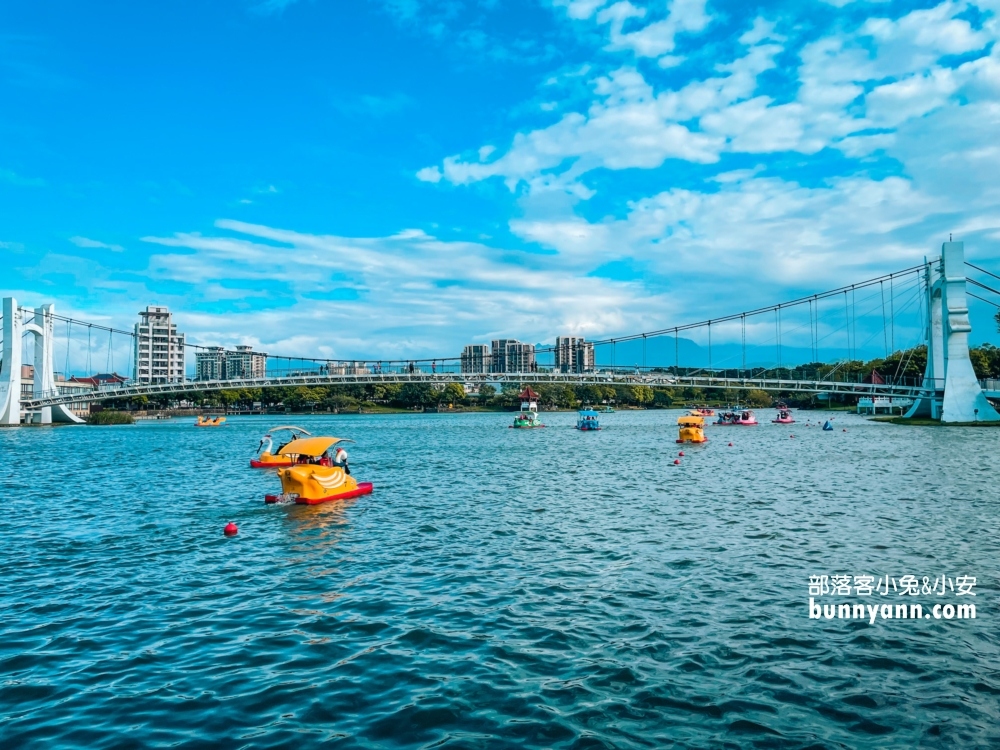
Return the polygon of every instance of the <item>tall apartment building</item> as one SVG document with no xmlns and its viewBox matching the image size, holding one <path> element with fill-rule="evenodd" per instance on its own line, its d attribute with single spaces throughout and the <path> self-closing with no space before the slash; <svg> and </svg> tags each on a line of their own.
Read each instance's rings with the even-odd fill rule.
<svg viewBox="0 0 1000 750">
<path fill-rule="evenodd" d="M 185 336 L 177 331 L 167 307 L 147 306 L 146 310 L 139 313 L 140 322 L 135 325 L 135 382 L 148 384 L 178 382 L 183 382 L 185 375 Z"/>
<path fill-rule="evenodd" d="M 502 373 L 516 373 L 531 372 L 536 370 L 535 351 L 534 345 L 523 343 L 517 340 L 508 339 L 492 340 L 491 355 L 491 372 Z"/>
<path fill-rule="evenodd" d="M 480 374 L 490 372 L 491 366 L 490 347 L 480 344 L 472 344 L 464 347 L 461 356 L 461 373 Z"/>
<path fill-rule="evenodd" d="M 595 362 L 594 347 L 592 342 L 587 342 L 583 337 L 557 337 L 554 354 L 555 358 L 555 371 L 565 373 L 582 373 L 595 371 Z"/>
<path fill-rule="evenodd" d="M 223 380 L 259 378 L 266 378 L 266 363 L 267 355 L 263 353 L 253 352 L 250 346 L 242 345 L 236 347 L 236 351 L 227 351 L 220 347 L 211 347 L 196 353 L 196 379 L 201 380 Z"/>
<path fill-rule="evenodd" d="M 235 351 L 226 351 L 225 356 L 225 379 L 234 379 L 241 378 L 254 379 L 266 377 L 266 367 L 267 353 L 253 352 L 252 347 L 247 345 L 238 345 Z"/>
<path fill-rule="evenodd" d="M 223 380 L 226 376 L 226 353 L 222 347 L 210 347 L 205 350 L 196 351 L 196 380 Z"/>
</svg>

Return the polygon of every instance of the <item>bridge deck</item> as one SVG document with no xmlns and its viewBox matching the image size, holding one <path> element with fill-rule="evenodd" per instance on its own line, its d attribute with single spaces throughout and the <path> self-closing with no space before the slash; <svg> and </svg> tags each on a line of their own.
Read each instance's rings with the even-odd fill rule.
<svg viewBox="0 0 1000 750">
<path fill-rule="evenodd" d="M 877 384 L 840 381 L 727 377 L 690 375 L 678 376 L 667 373 L 601 371 L 581 374 L 548 372 L 471 374 L 465 373 L 367 373 L 347 375 L 335 374 L 301 374 L 254 379 L 241 379 L 141 385 L 128 384 L 87 391 L 41 394 L 22 400 L 22 407 L 28 411 L 61 404 L 77 404 L 139 396 L 178 395 L 195 392 L 273 387 L 425 383 L 444 385 L 448 383 L 502 385 L 506 383 L 544 385 L 645 385 L 653 387 L 687 387 L 709 389 L 754 389 L 767 391 L 840 394 L 873 397 L 913 398 L 928 392 L 929 388 L 915 385 Z M 990 390 L 986 395 L 991 398 L 1000 397 L 1000 390 Z"/>
</svg>

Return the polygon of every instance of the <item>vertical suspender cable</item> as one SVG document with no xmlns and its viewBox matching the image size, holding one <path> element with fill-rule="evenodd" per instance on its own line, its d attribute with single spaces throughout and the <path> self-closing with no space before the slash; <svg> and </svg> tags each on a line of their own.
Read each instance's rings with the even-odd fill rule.
<svg viewBox="0 0 1000 750">
<path fill-rule="evenodd" d="M 782 365 L 782 353 L 781 348 L 782 344 L 781 337 L 781 305 L 779 304 L 777 308 L 777 316 L 778 330 L 777 334 L 778 356 L 778 361 L 779 369 Z"/>
<path fill-rule="evenodd" d="M 812 362 L 817 362 L 816 349 L 816 333 L 814 319 L 814 314 L 818 314 L 818 311 L 814 311 L 814 299 L 809 300 L 810 328 L 810 342 L 811 358 Z"/>
<path fill-rule="evenodd" d="M 887 359 L 889 355 L 888 346 L 888 333 L 886 321 L 885 296 L 884 293 L 884 282 L 880 281 L 880 287 L 882 307 L 883 329 L 883 333 L 885 353 Z"/>
<path fill-rule="evenodd" d="M 856 296 L 854 287 L 852 284 L 851 291 L 851 319 L 853 348 L 853 358 L 858 358 L 856 326 Z"/>
<path fill-rule="evenodd" d="M 853 359 L 851 355 L 850 323 L 850 318 L 849 305 L 847 295 L 847 290 L 844 291 L 845 315 L 845 329 L 847 340 L 847 358 L 849 361 Z"/>
<path fill-rule="evenodd" d="M 775 308 L 776 341 L 776 352 L 777 364 L 780 368 L 780 361 L 781 357 L 780 348 L 780 340 L 779 323 L 778 312 L 779 308 Z"/>
<path fill-rule="evenodd" d="M 675 375 L 679 375 L 679 353 L 678 334 L 678 330 L 675 326 Z"/>
<path fill-rule="evenodd" d="M 742 369 L 745 370 L 746 368 L 746 335 L 745 324 L 746 314 L 742 312 L 741 317 L 742 339 Z"/>
<path fill-rule="evenodd" d="M 891 351 L 895 353 L 894 334 L 894 275 L 890 275 L 890 337 Z"/>
<path fill-rule="evenodd" d="M 67 380 L 71 377 L 70 372 L 71 331 L 72 325 L 71 319 L 67 319 L 66 323 L 67 335 L 66 358 L 64 376 Z"/>
</svg>

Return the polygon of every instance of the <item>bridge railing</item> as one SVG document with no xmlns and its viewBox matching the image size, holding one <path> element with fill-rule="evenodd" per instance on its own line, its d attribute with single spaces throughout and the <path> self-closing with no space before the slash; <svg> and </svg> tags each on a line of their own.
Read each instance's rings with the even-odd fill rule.
<svg viewBox="0 0 1000 750">
<path fill-rule="evenodd" d="M 173 383 L 151 384 L 126 383 L 94 389 L 58 389 L 58 393 L 21 400 L 26 409 L 36 409 L 47 406 L 139 397 L 176 396 L 178 400 L 193 392 L 304 386 L 361 386 L 381 384 L 420 383 L 443 386 L 448 383 L 487 384 L 521 384 L 574 386 L 589 385 L 643 385 L 661 387 L 748 390 L 757 389 L 775 392 L 831 393 L 862 396 L 911 396 L 943 388 L 943 383 L 931 385 L 914 378 L 902 383 L 865 383 L 863 378 L 847 373 L 836 379 L 811 379 L 804 376 L 809 373 L 781 372 L 782 377 L 773 377 L 774 373 L 763 369 L 715 371 L 696 370 L 673 373 L 670 368 L 607 368 L 588 373 L 533 372 L 523 373 L 431 373 L 423 372 L 344 374 L 297 374 L 278 377 L 208 381 L 187 380 Z"/>
<path fill-rule="evenodd" d="M 186 390 L 196 390 L 199 385 L 212 390 L 227 386 L 234 389 L 303 384 L 306 380 L 322 380 L 324 384 L 371 382 L 410 380 L 424 382 L 437 376 L 448 382 L 464 379 L 473 382 L 536 380 L 549 378 L 553 380 L 598 381 L 617 378 L 637 379 L 632 382 L 658 381 L 674 379 L 744 382 L 795 382 L 897 386 L 915 388 L 931 386 L 925 378 L 912 376 L 891 377 L 875 383 L 862 373 L 841 372 L 825 373 L 814 371 L 769 368 L 725 369 L 658 367 L 603 367 L 581 373 L 556 371 L 547 367 L 527 372 L 492 372 L 462 373 L 451 370 L 447 371 L 408 370 L 402 367 L 379 371 L 358 368 L 349 372 L 295 369 L 268 372 L 266 378 L 236 378 L 223 381 L 187 379 L 179 382 L 155 384 L 139 383 L 131 380 L 87 388 L 58 386 L 54 389 L 32 394 L 32 400 L 62 396 L 106 394 L 111 398 L 136 388 L 147 388 L 151 390 L 171 390 L 181 386 Z M 1000 380 L 979 380 L 983 390 L 1000 390 Z M 935 384 L 938 391 L 944 388 L 943 381 Z"/>
</svg>

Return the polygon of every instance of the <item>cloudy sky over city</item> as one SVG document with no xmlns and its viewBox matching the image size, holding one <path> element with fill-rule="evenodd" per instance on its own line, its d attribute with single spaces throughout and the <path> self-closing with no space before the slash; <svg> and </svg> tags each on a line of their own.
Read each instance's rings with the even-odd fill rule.
<svg viewBox="0 0 1000 750">
<path fill-rule="evenodd" d="M 463 344 L 508 336 L 539 343 L 563 334 L 606 337 L 697 321 L 839 286 L 918 264 L 953 232 L 971 260 L 996 270 L 1000 243 L 1000 0 L 926 2 L 679 0 L 653 2 L 586 0 L 393 0 L 348 3 L 331 0 L 237 0 L 159 4 L 38 2 L 8 5 L 0 22 L 0 288 L 30 305 L 54 301 L 58 312 L 129 328 L 146 304 L 168 305 L 193 344 L 250 344 L 272 353 L 365 358 L 456 354 Z M 991 340 L 992 307 L 974 301 L 975 341 Z"/>
</svg>

